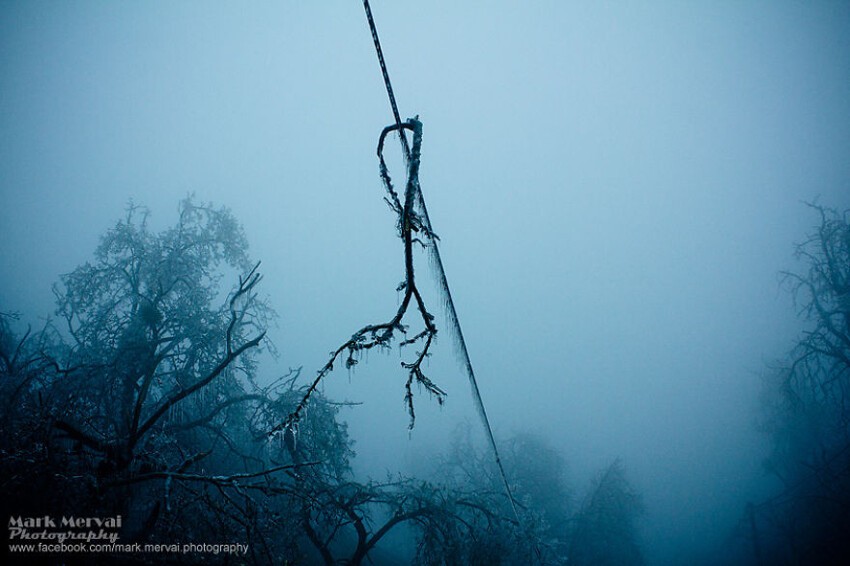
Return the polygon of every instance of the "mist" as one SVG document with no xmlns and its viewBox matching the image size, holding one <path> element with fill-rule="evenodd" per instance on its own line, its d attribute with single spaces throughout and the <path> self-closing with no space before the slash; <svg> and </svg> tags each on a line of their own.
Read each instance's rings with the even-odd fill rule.
<svg viewBox="0 0 850 566">
<path fill-rule="evenodd" d="M 804 269 L 793 248 L 820 224 L 806 202 L 842 210 L 850 208 L 850 10 L 846 3 L 747 2 L 634 4 L 377 2 L 372 7 L 403 119 L 418 115 L 424 129 L 419 179 L 486 410 L 499 442 L 526 432 L 541 438 L 562 457 L 575 506 L 602 469 L 618 459 L 644 505 L 638 528 L 646 564 L 722 564 L 749 503 L 769 498 L 779 485 L 763 470 L 771 442 L 761 429 L 764 374 L 793 347 L 804 327 L 778 274 Z M 355 2 L 168 3 L 30 2 L 6 2 L 0 9 L 0 311 L 21 313 L 21 329 L 55 316 L 54 282 L 90 259 L 102 236 L 133 203 L 147 207 L 155 231 L 174 225 L 185 196 L 227 207 L 243 226 L 253 260 L 262 260 L 260 293 L 280 316 L 267 332 L 279 355 L 262 355 L 258 375 L 266 381 L 299 367 L 307 381 L 359 327 L 390 319 L 398 307 L 405 260 L 394 214 L 384 201 L 375 148 L 380 130 L 393 122 L 362 6 Z M 486 455 L 480 424 L 426 255 L 418 254 L 417 276 L 440 332 L 425 371 L 447 394 L 444 406 L 415 387 L 416 426 L 409 431 L 402 367 L 414 350 L 371 352 L 350 372 L 341 364 L 321 382 L 320 394 L 338 403 L 354 445 L 353 475 L 362 479 L 401 473 L 425 477 L 465 426 Z M 392 138 L 386 148 L 398 188 L 405 178 L 400 149 Z"/>
</svg>

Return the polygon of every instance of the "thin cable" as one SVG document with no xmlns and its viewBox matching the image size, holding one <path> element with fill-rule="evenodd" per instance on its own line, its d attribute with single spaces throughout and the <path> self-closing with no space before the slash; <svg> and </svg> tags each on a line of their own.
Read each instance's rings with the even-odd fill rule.
<svg viewBox="0 0 850 566">
<path fill-rule="evenodd" d="M 406 137 L 405 130 L 400 126 L 402 125 L 400 115 L 388 72 L 376 27 L 368 0 L 364 0 L 363 3 L 380 66 L 383 78 L 388 95 L 396 125 L 399 129 L 399 134 L 403 149 L 405 160 L 409 160 L 410 156 L 410 148 Z"/>
<path fill-rule="evenodd" d="M 438 272 L 440 286 L 444 291 L 449 320 L 455 331 L 460 352 L 470 384 L 474 400 L 484 426 L 504 487 L 505 491 L 518 524 L 521 523 L 516 502 L 513 495 L 502 463 L 493 433 L 480 392 L 449 287 L 436 239 L 432 238 L 429 247 Z M 399 128 L 400 137 L 406 161 L 410 159 L 410 149 L 404 131 L 401 127 L 401 119 L 374 20 L 368 0 L 363 0 L 364 7 L 374 43 L 382 74 L 396 124 Z M 417 192 L 417 200 L 422 212 L 425 227 L 429 233 L 433 232 L 422 192 L 420 186 Z"/>
</svg>

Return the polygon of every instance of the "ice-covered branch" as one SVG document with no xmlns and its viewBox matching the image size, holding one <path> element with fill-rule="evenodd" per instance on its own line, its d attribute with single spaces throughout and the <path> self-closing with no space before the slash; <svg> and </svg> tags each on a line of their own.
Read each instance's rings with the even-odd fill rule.
<svg viewBox="0 0 850 566">
<path fill-rule="evenodd" d="M 402 321 L 414 301 L 424 330 L 411 337 L 400 342 L 400 347 L 422 342 L 422 347 L 412 362 L 402 362 L 402 367 L 408 370 L 405 399 L 410 417 L 410 429 L 415 423 L 412 386 L 414 382 L 420 384 L 442 404 L 447 394 L 425 375 L 422 369 L 423 362 L 427 357 L 437 331 L 433 317 L 428 310 L 418 289 L 415 277 L 413 254 L 413 242 L 426 245 L 412 234 L 420 233 L 432 240 L 437 238 L 415 210 L 419 188 L 418 178 L 423 125 L 415 118 L 401 124 L 388 126 L 381 132 L 377 148 L 380 176 L 387 193 L 385 200 L 398 216 L 397 224 L 400 238 L 403 242 L 405 273 L 404 279 L 397 289 L 405 293 L 394 316 L 384 323 L 366 325 L 357 331 L 346 341 L 330 354 L 329 360 L 317 373 L 315 378 L 294 410 L 285 421 L 272 428 L 268 434 L 273 435 L 283 430 L 296 427 L 302 412 L 319 383 L 333 370 L 336 363 L 342 358 L 347 369 L 357 365 L 361 353 L 374 348 L 389 348 L 397 332 L 407 335 L 407 328 Z M 383 154 L 384 141 L 389 133 L 406 129 L 413 132 L 413 146 L 407 168 L 407 181 L 402 201 L 393 186 Z"/>
</svg>

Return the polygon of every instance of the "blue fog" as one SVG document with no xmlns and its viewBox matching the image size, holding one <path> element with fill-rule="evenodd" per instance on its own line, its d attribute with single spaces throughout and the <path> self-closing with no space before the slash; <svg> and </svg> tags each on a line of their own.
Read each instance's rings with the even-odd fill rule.
<svg viewBox="0 0 850 566">
<path fill-rule="evenodd" d="M 768 442 L 757 430 L 760 380 L 767 364 L 785 353 L 800 329 L 790 298 L 779 286 L 777 273 L 796 266 L 792 247 L 817 221 L 803 201 L 846 209 L 850 202 L 850 4 L 829 2 L 581 3 L 375 2 L 373 8 L 403 116 L 419 115 L 424 125 L 421 182 L 473 362 L 497 437 L 523 430 L 541 433 L 568 461 L 570 485 L 580 493 L 595 472 L 619 456 L 646 505 L 641 531 L 648 564 L 713 563 L 746 505 L 769 491 L 760 465 Z M 186 195 L 230 207 L 244 224 L 254 257 L 262 260 L 263 288 L 281 316 L 271 334 L 282 356 L 264 361 L 269 376 L 300 365 L 309 376 L 355 329 L 393 314 L 403 267 L 394 218 L 383 202 L 374 149 L 379 131 L 392 120 L 362 8 L 358 2 L 130 3 L 6 1 L 0 9 L 0 309 L 21 311 L 32 322 L 53 313 L 52 282 L 89 258 L 101 234 L 120 217 L 130 199 L 151 209 L 154 226 L 174 223 L 178 201 Z M 444 409 L 420 395 L 416 429 L 409 435 L 397 352 L 364 361 L 350 377 L 342 369 L 326 380 L 329 397 L 365 403 L 344 411 L 357 451 L 356 470 L 364 476 L 423 469 L 423 456 L 445 448 L 458 421 L 480 427 L 448 336 L 440 336 L 429 374 L 449 393 Z"/>
</svg>

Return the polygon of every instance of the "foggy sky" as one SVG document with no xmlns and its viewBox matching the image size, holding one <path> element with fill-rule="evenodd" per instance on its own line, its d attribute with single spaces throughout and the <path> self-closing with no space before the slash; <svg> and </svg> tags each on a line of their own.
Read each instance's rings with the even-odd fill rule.
<svg viewBox="0 0 850 566">
<path fill-rule="evenodd" d="M 723 541 L 749 498 L 758 497 L 764 439 L 757 432 L 759 378 L 765 365 L 787 351 L 800 327 L 776 273 L 795 266 L 792 247 L 817 221 L 801 202 L 850 208 L 850 6 L 846 3 L 734 2 L 654 3 L 376 2 L 372 5 L 403 116 L 419 114 L 424 126 L 421 182 L 485 402 L 499 438 L 521 429 L 542 432 L 567 458 L 574 490 L 580 494 L 594 472 L 619 456 L 645 499 L 647 557 L 658 565 L 713 552 Z M 0 310 L 19 310 L 33 322 L 54 310 L 50 284 L 91 256 L 100 235 L 117 221 L 130 199 L 151 209 L 154 227 L 174 223 L 178 201 L 188 194 L 229 207 L 244 224 L 255 258 L 263 260 L 264 288 L 281 317 L 272 335 L 282 355 L 263 370 L 270 375 L 298 365 L 310 376 L 330 352 L 362 325 L 387 319 L 396 311 L 395 287 L 403 277 L 402 252 L 377 174 L 376 135 L 392 120 L 360 2 L 24 2 L 0 5 Z M 408 436 L 397 352 L 362 364 L 354 375 L 332 374 L 325 391 L 332 397 L 367 402 L 345 411 L 364 472 L 416 465 L 420 448 L 443 446 L 458 419 L 477 427 L 467 386 L 451 352 L 451 339 L 441 337 L 429 374 L 450 396 L 442 412 L 424 395 L 417 396 L 418 427 Z"/>
</svg>

